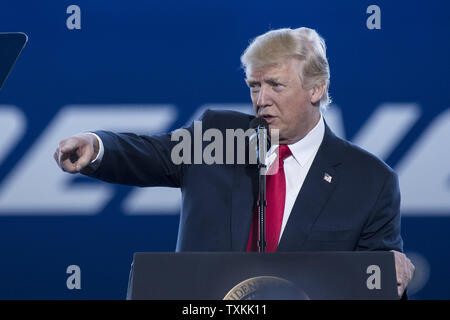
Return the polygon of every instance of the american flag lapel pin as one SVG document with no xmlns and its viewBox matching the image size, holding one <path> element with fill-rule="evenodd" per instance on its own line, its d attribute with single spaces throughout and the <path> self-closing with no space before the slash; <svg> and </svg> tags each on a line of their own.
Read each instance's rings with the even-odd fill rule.
<svg viewBox="0 0 450 320">
<path fill-rule="evenodd" d="M 323 179 L 329 183 L 331 183 L 332 179 L 332 176 L 327 173 L 325 173 Z"/>
</svg>

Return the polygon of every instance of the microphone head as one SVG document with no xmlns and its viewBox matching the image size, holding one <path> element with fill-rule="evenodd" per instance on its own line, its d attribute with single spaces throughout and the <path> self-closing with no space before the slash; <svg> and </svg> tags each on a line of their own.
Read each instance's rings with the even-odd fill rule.
<svg viewBox="0 0 450 320">
<path fill-rule="evenodd" d="M 269 126 L 266 120 L 262 117 L 256 117 L 250 121 L 250 128 L 255 128 L 262 127 L 268 130 L 269 128 Z"/>
<path fill-rule="evenodd" d="M 262 117 L 256 117 L 250 121 L 250 128 L 256 129 L 261 128 L 263 128 L 267 130 L 267 135 L 264 137 L 268 140 L 266 142 L 267 146 L 267 150 L 270 149 L 271 145 L 271 137 L 269 133 L 268 134 L 269 129 L 269 125 L 266 120 Z M 258 134 L 255 134 L 253 138 L 249 138 L 251 139 L 255 138 L 257 139 Z"/>
</svg>

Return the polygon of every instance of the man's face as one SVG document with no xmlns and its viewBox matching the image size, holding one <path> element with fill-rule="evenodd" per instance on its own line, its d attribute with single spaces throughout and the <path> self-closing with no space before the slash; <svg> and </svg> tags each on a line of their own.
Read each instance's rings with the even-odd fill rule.
<svg viewBox="0 0 450 320">
<path fill-rule="evenodd" d="M 269 124 L 269 129 L 279 129 L 279 134 L 280 144 L 291 144 L 303 138 L 317 123 L 320 117 L 319 107 L 311 105 L 311 90 L 305 90 L 302 85 L 299 75 L 299 61 L 292 58 L 287 58 L 279 64 L 255 69 L 250 69 L 246 81 L 250 89 L 252 101 L 256 116 L 262 116 Z"/>
</svg>

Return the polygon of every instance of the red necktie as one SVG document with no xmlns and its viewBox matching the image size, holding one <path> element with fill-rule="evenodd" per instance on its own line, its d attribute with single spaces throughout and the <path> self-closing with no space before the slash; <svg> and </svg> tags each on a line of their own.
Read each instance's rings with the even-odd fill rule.
<svg viewBox="0 0 450 320">
<path fill-rule="evenodd" d="M 279 166 L 278 170 L 275 174 L 266 176 L 266 198 L 267 202 L 266 213 L 266 252 L 275 252 L 277 248 L 280 234 L 284 211 L 286 192 L 286 185 L 284 169 L 284 160 L 288 157 L 292 155 L 287 145 L 280 145 L 278 157 L 276 161 L 279 161 Z M 259 235 L 258 218 L 258 209 L 256 205 L 253 216 L 252 225 L 247 246 L 247 252 L 258 251 L 258 247 L 257 244 Z"/>
</svg>

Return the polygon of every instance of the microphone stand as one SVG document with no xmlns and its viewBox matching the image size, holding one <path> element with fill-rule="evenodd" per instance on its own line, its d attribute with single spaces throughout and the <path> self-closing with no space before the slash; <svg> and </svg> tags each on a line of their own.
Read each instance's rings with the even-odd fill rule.
<svg viewBox="0 0 450 320">
<path fill-rule="evenodd" d="M 258 244 L 259 252 L 265 252 L 266 248 L 266 243 L 265 222 L 267 202 L 266 199 L 266 178 L 267 166 L 266 162 L 267 146 L 267 127 L 259 125 L 257 128 L 257 134 L 258 140 L 257 151 L 259 178 L 259 200 L 257 203 L 258 206 L 259 236 Z"/>
</svg>

